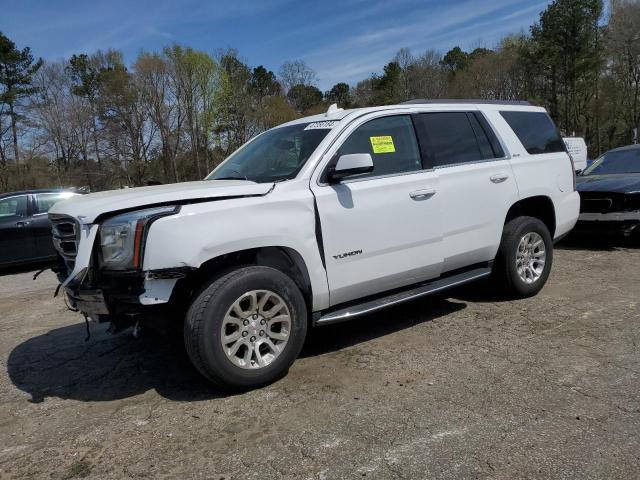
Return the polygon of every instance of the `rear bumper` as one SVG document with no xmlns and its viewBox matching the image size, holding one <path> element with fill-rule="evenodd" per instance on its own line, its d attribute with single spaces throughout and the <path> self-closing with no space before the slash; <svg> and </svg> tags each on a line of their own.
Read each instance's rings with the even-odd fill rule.
<svg viewBox="0 0 640 480">
<path fill-rule="evenodd" d="M 578 192 L 572 192 L 559 200 L 555 200 L 554 203 L 556 214 L 556 228 L 554 236 L 554 240 L 558 240 L 563 237 L 573 229 L 577 222 L 580 208 L 580 197 Z"/>
</svg>

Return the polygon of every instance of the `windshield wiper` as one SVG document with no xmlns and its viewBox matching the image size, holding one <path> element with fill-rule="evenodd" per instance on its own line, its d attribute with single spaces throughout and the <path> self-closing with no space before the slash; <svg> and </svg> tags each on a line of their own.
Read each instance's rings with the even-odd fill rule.
<svg viewBox="0 0 640 480">
<path fill-rule="evenodd" d="M 233 174 L 238 174 L 236 175 L 230 175 L 223 177 L 218 178 L 214 178 L 214 180 L 247 180 L 249 179 L 238 170 L 234 169 L 232 169 L 228 171 Z"/>
</svg>

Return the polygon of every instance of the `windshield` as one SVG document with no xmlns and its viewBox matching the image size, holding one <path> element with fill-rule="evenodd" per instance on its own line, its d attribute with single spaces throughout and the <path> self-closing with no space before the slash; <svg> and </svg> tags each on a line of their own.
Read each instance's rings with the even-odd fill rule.
<svg viewBox="0 0 640 480">
<path fill-rule="evenodd" d="M 335 122 L 313 122 L 272 129 L 256 137 L 232 155 L 205 179 L 209 180 L 242 179 L 263 183 L 291 179 L 295 177 L 313 152 L 328 133 Z"/>
<path fill-rule="evenodd" d="M 598 175 L 615 174 L 640 173 L 640 148 L 633 148 L 635 149 L 613 151 L 607 152 L 592 163 L 583 173 L 583 175 Z"/>
</svg>

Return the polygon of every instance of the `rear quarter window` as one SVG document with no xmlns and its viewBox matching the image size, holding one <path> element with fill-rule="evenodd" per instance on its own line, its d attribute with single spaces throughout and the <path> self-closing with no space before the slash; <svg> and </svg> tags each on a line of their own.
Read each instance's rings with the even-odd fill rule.
<svg viewBox="0 0 640 480">
<path fill-rule="evenodd" d="M 500 113 L 505 120 L 514 132 L 529 154 L 541 154 L 561 152 L 566 152 L 566 147 L 556 127 L 550 117 L 545 112 L 533 112 L 501 111 Z"/>
</svg>

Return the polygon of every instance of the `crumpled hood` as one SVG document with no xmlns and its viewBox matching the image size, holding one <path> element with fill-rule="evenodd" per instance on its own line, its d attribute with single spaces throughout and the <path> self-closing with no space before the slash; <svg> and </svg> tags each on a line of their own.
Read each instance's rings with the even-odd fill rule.
<svg viewBox="0 0 640 480">
<path fill-rule="evenodd" d="M 577 191 L 593 191 L 612 192 L 623 193 L 640 192 L 640 174 L 630 174 L 593 175 L 592 176 L 577 177 Z"/>
<path fill-rule="evenodd" d="M 107 213 L 138 208 L 150 207 L 158 204 L 185 203 L 227 197 L 261 196 L 267 194 L 273 187 L 273 183 L 258 183 L 242 180 L 209 180 L 205 181 L 188 182 L 108 191 L 76 196 L 57 203 L 50 209 L 48 213 L 69 215 L 75 217 L 82 223 L 86 224 L 93 223 L 98 216 Z"/>
</svg>

